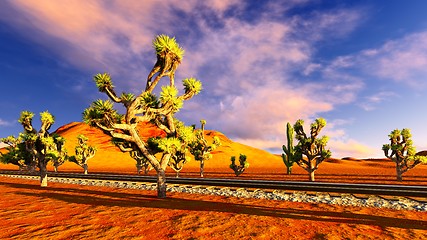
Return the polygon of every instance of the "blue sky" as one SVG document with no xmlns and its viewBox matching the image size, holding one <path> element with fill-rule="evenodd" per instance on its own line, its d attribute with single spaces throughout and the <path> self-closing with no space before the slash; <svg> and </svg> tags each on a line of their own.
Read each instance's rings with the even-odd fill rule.
<svg viewBox="0 0 427 240">
<path fill-rule="evenodd" d="M 200 119 L 207 119 L 207 128 L 222 132 L 234 140 L 277 153 L 285 142 L 285 124 L 301 118 L 309 123 L 318 117 L 324 117 L 329 123 L 322 133 L 330 136 L 329 146 L 334 157 L 382 157 L 381 146 L 389 140 L 387 136 L 392 129 L 411 128 L 417 150 L 427 149 L 427 14 L 427 1 L 418 0 L 406 1 L 327 1 L 313 0 L 263 1 L 218 0 L 160 1 L 155 0 L 145 1 L 132 0 L 88 1 L 7 0 L 0 2 L 0 70 L 1 90 L 0 113 L 0 137 L 17 134 L 22 130 L 17 120 L 21 111 L 28 110 L 37 113 L 48 110 L 57 118 L 53 129 L 74 121 L 81 121 L 81 113 L 93 100 L 107 97 L 98 92 L 91 77 L 97 73 L 110 72 L 118 92 L 138 93 L 144 88 L 146 76 L 155 62 L 155 54 L 150 42 L 158 33 L 174 36 L 186 52 L 176 76 L 177 80 L 195 76 L 203 82 L 204 88 L 202 93 L 186 103 L 178 116 L 188 124 L 198 123 Z"/>
</svg>

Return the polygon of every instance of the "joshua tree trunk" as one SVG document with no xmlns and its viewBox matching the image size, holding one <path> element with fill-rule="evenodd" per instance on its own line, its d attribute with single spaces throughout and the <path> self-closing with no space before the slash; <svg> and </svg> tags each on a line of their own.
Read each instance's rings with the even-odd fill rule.
<svg viewBox="0 0 427 240">
<path fill-rule="evenodd" d="M 203 179 L 204 175 L 204 162 L 202 159 L 200 162 L 200 177 L 202 177 Z"/>
<path fill-rule="evenodd" d="M 40 163 L 40 186 L 43 187 L 47 187 L 48 180 L 47 173 L 46 164 L 41 162 Z"/>
<path fill-rule="evenodd" d="M 58 172 L 58 166 L 56 165 L 54 165 L 54 171 L 55 173 Z"/>
<path fill-rule="evenodd" d="M 141 172 L 142 168 L 142 164 L 141 163 L 137 163 L 136 165 L 137 171 L 138 176 Z"/>
<path fill-rule="evenodd" d="M 396 164 L 397 181 L 401 182 L 402 180 L 402 172 L 400 167 L 399 164 Z"/>
<path fill-rule="evenodd" d="M 179 175 L 180 171 L 176 171 L 176 178 L 179 178 Z"/>
<path fill-rule="evenodd" d="M 88 174 L 88 164 L 86 163 L 83 164 L 84 174 Z"/>
<path fill-rule="evenodd" d="M 287 167 L 287 175 L 291 175 L 292 169 L 292 165 L 291 167 Z"/>
<path fill-rule="evenodd" d="M 161 169 L 158 171 L 157 172 L 157 192 L 158 198 L 166 198 L 166 179 L 165 170 Z"/>
<path fill-rule="evenodd" d="M 315 171 L 314 170 L 310 170 L 309 179 L 312 183 L 313 182 L 315 181 Z"/>
</svg>

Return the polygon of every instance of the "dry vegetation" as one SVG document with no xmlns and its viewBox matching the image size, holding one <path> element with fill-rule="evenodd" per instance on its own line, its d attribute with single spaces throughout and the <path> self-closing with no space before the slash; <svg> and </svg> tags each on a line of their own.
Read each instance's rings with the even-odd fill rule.
<svg viewBox="0 0 427 240">
<path fill-rule="evenodd" d="M 49 188 L 41 188 L 37 181 L 0 177 L 0 239 L 209 239 L 427 239 L 427 212 L 421 212 L 384 209 L 351 207 L 332 205 L 298 203 L 252 199 L 243 199 L 204 195 L 177 193 L 168 193 L 167 199 L 157 199 L 155 191 L 148 191 L 62 184 L 49 182 Z M 239 178 L 246 179 L 300 180 L 305 181 L 309 178 L 305 171 L 295 165 L 292 175 L 286 176 L 286 168 L 279 157 L 257 149 L 233 142 L 220 133 L 208 132 L 209 137 L 216 135 L 220 137 L 224 145 L 216 151 L 213 159 L 206 162 L 205 177 L 220 177 L 235 178 L 234 173 L 228 168 L 230 155 L 240 153 L 246 154 L 251 165 Z M 332 159 L 321 164 L 316 174 L 316 181 L 386 183 L 397 184 L 394 166 L 392 162 L 382 159 L 359 160 L 355 159 L 342 160 Z M 83 134 L 89 137 L 89 143 L 96 146 L 100 149 L 94 158 L 89 161 L 89 172 L 110 172 L 132 174 L 136 173 L 135 162 L 128 155 L 120 152 L 109 142 L 109 138 L 96 129 L 92 129 L 81 123 L 73 123 L 58 129 L 59 133 L 68 139 L 66 147 L 69 151 L 75 147 L 77 134 Z M 404 174 L 403 184 L 427 184 L 427 166 L 420 166 Z M 198 162 L 192 160 L 181 173 L 182 177 L 199 177 Z M 58 170 L 81 172 L 81 168 L 72 163 L 67 163 Z M 149 126 L 142 126 L 148 136 L 160 133 Z M 0 169 L 18 169 L 14 166 L 0 165 Z M 173 177 L 174 173 L 169 171 L 168 176 Z"/>
</svg>

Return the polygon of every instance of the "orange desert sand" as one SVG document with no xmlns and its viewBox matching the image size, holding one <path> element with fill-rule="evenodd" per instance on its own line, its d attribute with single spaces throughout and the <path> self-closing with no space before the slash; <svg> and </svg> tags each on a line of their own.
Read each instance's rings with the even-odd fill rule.
<svg viewBox="0 0 427 240">
<path fill-rule="evenodd" d="M 41 188 L 38 181 L 0 177 L 0 239 L 198 239 L 427 239 L 427 212 L 371 208 L 352 207 L 335 205 L 301 203 L 256 199 L 248 199 L 184 193 L 168 193 L 167 199 L 156 199 L 156 191 L 150 191 L 64 184 L 50 182 L 48 188 Z M 240 152 L 246 155 L 250 166 L 238 179 L 261 179 L 306 181 L 309 175 L 295 164 L 292 175 L 286 175 L 286 168 L 279 156 L 229 140 L 225 135 L 214 131 L 205 131 L 210 141 L 214 135 L 220 137 L 222 146 L 215 151 L 213 158 L 205 163 L 205 178 L 213 177 L 236 178 L 229 166 L 231 155 L 238 156 Z M 330 159 L 320 165 L 315 177 L 316 181 L 330 182 L 404 184 L 427 185 L 427 166 L 423 165 L 409 171 L 403 175 L 403 183 L 396 182 L 394 163 L 386 159 L 346 160 Z M 93 159 L 89 160 L 89 173 L 102 172 L 136 174 L 135 161 L 126 153 L 122 153 L 111 143 L 110 138 L 99 130 L 82 123 L 71 123 L 58 129 L 57 133 L 67 138 L 66 149 L 72 155 L 78 133 L 89 137 L 89 144 L 97 147 L 98 151 Z M 191 160 L 181 172 L 180 177 L 199 177 L 199 162 Z M 161 135 L 161 131 L 149 124 L 142 124 L 139 132 L 146 137 Z M 66 163 L 58 169 L 64 172 L 82 172 L 82 169 L 73 163 Z M 17 166 L 0 164 L 0 169 L 17 169 Z M 175 173 L 169 169 L 167 173 L 167 177 L 174 177 Z M 153 169 L 148 175 L 156 175 Z"/>
</svg>

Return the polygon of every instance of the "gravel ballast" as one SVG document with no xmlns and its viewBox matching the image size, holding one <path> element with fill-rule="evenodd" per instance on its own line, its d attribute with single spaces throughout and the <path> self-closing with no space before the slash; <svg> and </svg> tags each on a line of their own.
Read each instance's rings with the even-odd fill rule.
<svg viewBox="0 0 427 240">
<path fill-rule="evenodd" d="M 427 211 L 427 202 L 418 201 L 403 197 L 399 197 L 392 199 L 386 199 L 375 195 L 358 198 L 350 194 L 331 195 L 327 193 L 319 193 L 309 194 L 299 191 L 290 192 L 275 190 L 263 190 L 257 189 L 253 190 L 239 189 L 232 189 L 225 187 L 210 187 L 200 186 L 180 185 L 170 184 L 167 188 L 167 192 L 177 192 L 195 194 L 205 194 L 229 197 L 250 198 L 309 203 L 321 203 L 363 207 L 387 208 L 399 210 L 404 210 Z M 145 190 L 157 190 L 157 183 L 152 183 L 131 182 L 119 181 L 93 180 L 55 177 L 49 177 L 50 182 L 85 185 L 136 189 Z M 22 178 L 32 180 L 39 180 L 39 176 L 12 175 L 2 174 L 0 176 L 16 178 Z"/>
</svg>

